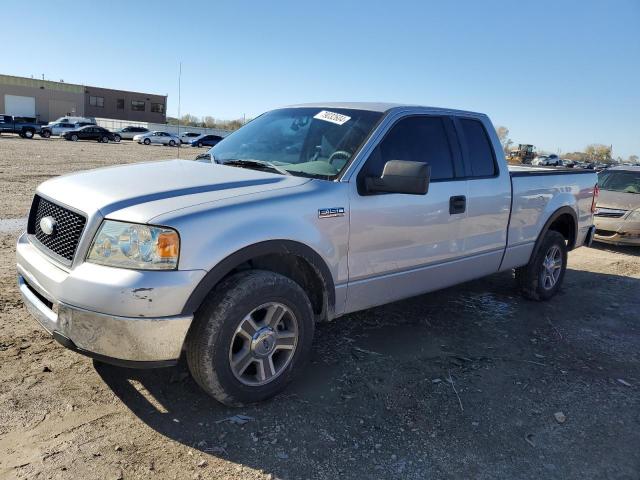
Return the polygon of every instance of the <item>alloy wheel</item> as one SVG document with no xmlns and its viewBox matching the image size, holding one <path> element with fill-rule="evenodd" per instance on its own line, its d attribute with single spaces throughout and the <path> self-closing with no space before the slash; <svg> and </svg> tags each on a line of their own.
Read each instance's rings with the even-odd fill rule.
<svg viewBox="0 0 640 480">
<path fill-rule="evenodd" d="M 229 351 L 229 359 L 231 370 L 236 379 L 245 385 L 254 386 L 264 385 L 273 381 L 284 372 L 289 365 L 295 353 L 299 335 L 298 322 L 292 310 L 284 304 L 277 302 L 269 302 L 254 309 L 241 320 L 234 334 Z"/>
<path fill-rule="evenodd" d="M 562 253 L 560 249 L 557 245 L 553 245 L 547 252 L 543 261 L 542 282 L 543 289 L 550 290 L 555 286 L 560 276 L 562 269 Z"/>
</svg>

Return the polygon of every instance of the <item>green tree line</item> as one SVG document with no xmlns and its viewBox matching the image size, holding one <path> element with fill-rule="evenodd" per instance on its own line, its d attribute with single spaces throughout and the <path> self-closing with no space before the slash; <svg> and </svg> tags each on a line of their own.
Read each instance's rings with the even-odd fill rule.
<svg viewBox="0 0 640 480">
<path fill-rule="evenodd" d="M 620 162 L 624 161 L 632 163 L 638 163 L 639 159 L 638 155 L 630 155 L 626 160 L 619 157 L 615 159 L 613 158 L 611 145 L 597 144 L 588 144 L 582 151 L 571 152 L 561 155 L 562 158 L 569 160 L 585 162 L 594 162 L 611 163 L 615 161 Z M 497 126 L 496 131 L 505 153 L 507 153 L 513 148 L 514 143 L 509 137 L 509 129 L 504 126 Z M 543 150 L 538 150 L 538 154 L 544 154 Z"/>
<path fill-rule="evenodd" d="M 211 116 L 198 117 L 190 114 L 184 114 L 180 118 L 172 117 L 167 117 L 167 123 L 171 125 L 178 125 L 190 127 L 194 127 L 213 128 L 229 130 L 236 130 L 246 123 L 243 119 L 223 120 L 217 119 Z"/>
</svg>

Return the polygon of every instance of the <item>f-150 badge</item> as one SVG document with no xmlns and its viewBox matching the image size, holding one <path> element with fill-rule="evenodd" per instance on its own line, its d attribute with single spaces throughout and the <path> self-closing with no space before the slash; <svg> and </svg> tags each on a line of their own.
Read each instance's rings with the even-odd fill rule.
<svg viewBox="0 0 640 480">
<path fill-rule="evenodd" d="M 344 216 L 346 210 L 342 207 L 336 207 L 334 208 L 327 208 L 319 209 L 318 212 L 318 218 L 325 218 L 340 217 Z"/>
</svg>

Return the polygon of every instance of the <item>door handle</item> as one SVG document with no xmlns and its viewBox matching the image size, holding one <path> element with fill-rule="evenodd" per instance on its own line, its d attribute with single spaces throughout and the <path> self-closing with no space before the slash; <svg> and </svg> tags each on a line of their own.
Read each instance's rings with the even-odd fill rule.
<svg viewBox="0 0 640 480">
<path fill-rule="evenodd" d="M 449 210 L 450 214 L 460 214 L 466 212 L 466 196 L 462 195 L 463 196 L 451 196 L 450 201 Z"/>
</svg>

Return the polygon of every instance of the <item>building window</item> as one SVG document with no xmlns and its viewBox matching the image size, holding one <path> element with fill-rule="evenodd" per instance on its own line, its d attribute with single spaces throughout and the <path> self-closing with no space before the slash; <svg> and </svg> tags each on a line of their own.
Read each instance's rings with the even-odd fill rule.
<svg viewBox="0 0 640 480">
<path fill-rule="evenodd" d="M 94 96 L 90 96 L 90 105 L 93 106 L 103 108 L 104 106 L 104 97 Z"/>
<path fill-rule="evenodd" d="M 151 103 L 151 112 L 158 113 L 164 113 L 164 104 L 162 103 Z"/>
<path fill-rule="evenodd" d="M 134 111 L 145 111 L 145 103 L 144 101 L 140 101 L 132 100 L 131 103 L 131 110 Z"/>
<path fill-rule="evenodd" d="M 124 110 L 125 100 L 123 99 L 117 99 L 116 104 L 116 108 L 119 110 Z"/>
</svg>

